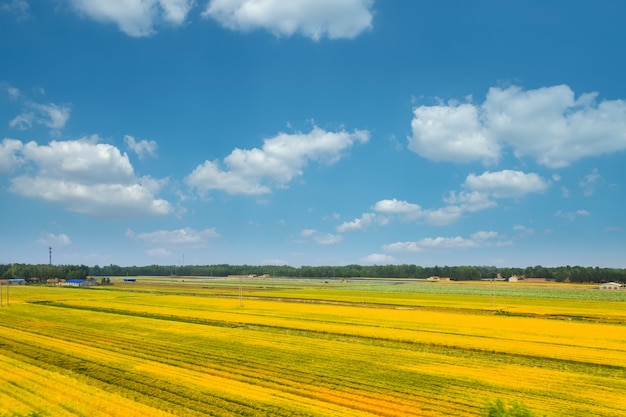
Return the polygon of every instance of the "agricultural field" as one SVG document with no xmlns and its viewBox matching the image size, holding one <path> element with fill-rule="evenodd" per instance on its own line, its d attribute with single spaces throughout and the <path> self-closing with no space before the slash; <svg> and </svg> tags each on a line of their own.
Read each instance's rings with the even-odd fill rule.
<svg viewBox="0 0 626 417">
<path fill-rule="evenodd" d="M 112 277 L 113 285 L 82 288 L 36 286 L 11 286 L 9 306 L 4 288 L 0 319 L 0 416 L 478 416 L 494 400 L 523 403 L 538 416 L 626 416 L 626 293 L 598 291 L 596 286 L 557 284 L 423 282 L 416 280 L 305 280 L 177 278 L 138 277 L 134 284 Z"/>
</svg>

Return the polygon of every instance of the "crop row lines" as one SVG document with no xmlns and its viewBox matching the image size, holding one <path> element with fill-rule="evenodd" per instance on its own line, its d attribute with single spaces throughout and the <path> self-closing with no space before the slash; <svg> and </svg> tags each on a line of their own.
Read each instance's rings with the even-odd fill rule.
<svg viewBox="0 0 626 417">
<path fill-rule="evenodd" d="M 294 390 L 293 386 L 298 386 L 297 375 L 288 376 L 290 375 L 272 373 L 271 377 L 276 378 L 282 382 L 283 386 L 276 387 L 284 390 L 284 385 L 291 386 L 291 390 L 300 395 L 307 392 L 311 391 L 309 384 L 315 381 L 306 381 L 300 390 Z M 193 351 L 179 352 L 178 359 L 168 362 L 178 366 L 185 366 L 185 362 L 194 363 L 204 363 L 205 357 L 193 357 Z M 341 381 L 334 378 L 332 382 L 321 381 L 317 381 L 318 389 L 325 385 L 329 386 L 329 389 L 334 390 L 338 388 L 347 389 L 348 387 L 342 385 Z M 222 370 L 224 374 L 233 377 L 233 366 L 237 364 L 233 362 L 229 363 L 224 369 L 223 364 L 224 358 L 223 354 L 212 359 L 213 362 L 222 361 Z M 154 348 L 160 351 L 169 347 L 160 344 L 155 346 L 147 346 L 148 351 L 144 352 L 147 357 L 151 352 L 154 353 Z M 364 397 L 364 392 L 367 392 L 367 387 L 360 385 L 354 385 L 353 390 L 358 393 L 360 397 Z M 123 351 L 136 353 L 141 350 L 139 344 L 135 345 L 129 345 L 127 350 L 125 345 Z M 72 340 L 77 339 L 77 334 L 69 334 L 63 335 L 54 330 L 55 335 Z M 390 400 L 390 397 L 382 398 L 374 396 L 371 401 L 379 404 L 381 400 Z M 97 335 L 82 335 L 87 340 L 98 340 Z M 344 401 L 346 401 L 354 407 L 354 397 L 347 397 Z M 251 369 L 246 369 L 243 371 L 256 373 L 259 370 Z M 267 366 L 267 363 L 258 363 L 259 369 Z M 315 398 L 324 399 L 326 392 L 322 395 L 319 395 Z M 395 402 L 404 402 L 399 395 Z M 293 373 L 288 367 L 283 367 L 282 371 L 289 371 Z M 408 402 L 407 406 L 414 405 L 416 401 Z M 348 377 L 343 383 L 350 383 L 352 382 Z M 411 392 L 412 396 L 416 397 L 416 392 Z M 403 390 L 402 394 L 407 394 L 407 390 Z M 170 355 L 166 354 L 162 357 L 170 357 Z M 338 396 L 336 390 L 333 395 Z M 276 384 L 272 380 L 272 386 Z M 363 398 L 359 402 L 364 402 Z M 206 372 L 206 368 L 202 369 Z M 170 348 L 175 350 L 175 347 Z"/>
</svg>

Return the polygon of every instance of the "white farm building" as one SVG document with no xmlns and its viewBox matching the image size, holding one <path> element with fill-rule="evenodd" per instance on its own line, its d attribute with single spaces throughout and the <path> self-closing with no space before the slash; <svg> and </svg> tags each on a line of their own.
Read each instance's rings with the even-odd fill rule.
<svg viewBox="0 0 626 417">
<path fill-rule="evenodd" d="M 609 282 L 607 283 L 603 283 L 599 285 L 599 289 L 602 290 L 620 290 L 626 288 L 622 284 L 614 282 Z"/>
</svg>

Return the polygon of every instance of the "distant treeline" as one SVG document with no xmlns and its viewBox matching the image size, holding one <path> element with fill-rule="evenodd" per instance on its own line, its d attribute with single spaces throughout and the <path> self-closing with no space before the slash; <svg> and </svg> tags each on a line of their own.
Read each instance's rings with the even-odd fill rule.
<svg viewBox="0 0 626 417">
<path fill-rule="evenodd" d="M 362 277 L 367 278 L 425 278 L 433 276 L 446 277 L 456 280 L 471 280 L 490 279 L 498 277 L 522 276 L 552 279 L 558 281 L 585 282 L 606 282 L 611 281 L 626 282 L 626 269 L 573 266 L 549 267 L 537 266 L 521 268 L 486 266 L 437 266 L 425 267 L 411 264 L 393 265 L 383 265 L 307 266 L 297 267 L 274 265 L 230 265 L 226 264 L 210 265 L 158 265 L 122 267 L 117 265 L 99 266 L 72 265 L 0 264 L 0 278 L 25 278 L 35 282 L 44 282 L 50 278 L 79 279 L 91 276 L 206 276 L 224 277 L 231 275 L 262 275 L 267 274 L 273 277 L 334 278 Z"/>
</svg>

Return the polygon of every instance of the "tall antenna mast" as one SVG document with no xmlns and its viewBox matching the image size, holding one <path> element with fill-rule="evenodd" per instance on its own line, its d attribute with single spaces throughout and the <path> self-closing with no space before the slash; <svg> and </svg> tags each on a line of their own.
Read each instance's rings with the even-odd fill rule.
<svg viewBox="0 0 626 417">
<path fill-rule="evenodd" d="M 50 245 L 49 250 L 49 264 L 51 267 L 52 263 L 52 248 Z"/>
</svg>

